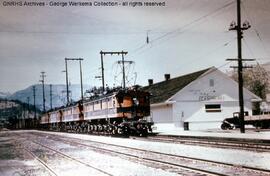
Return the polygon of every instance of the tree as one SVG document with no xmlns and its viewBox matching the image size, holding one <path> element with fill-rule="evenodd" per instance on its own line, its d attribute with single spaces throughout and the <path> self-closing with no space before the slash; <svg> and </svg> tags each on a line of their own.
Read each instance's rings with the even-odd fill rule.
<svg viewBox="0 0 270 176">
<path fill-rule="evenodd" d="M 270 82 L 269 76 L 270 76 L 268 72 L 261 66 L 257 63 L 253 68 L 249 69 L 244 69 L 243 72 L 244 87 L 246 88 L 264 100 L 266 99 L 266 95 L 269 91 L 269 80 Z M 254 106 L 254 113 L 258 114 L 259 112 L 260 114 L 260 105 L 259 103 L 255 103 Z M 232 73 L 232 78 L 236 81 L 238 81 L 238 76 L 237 71 L 234 71 L 233 75 Z"/>
</svg>

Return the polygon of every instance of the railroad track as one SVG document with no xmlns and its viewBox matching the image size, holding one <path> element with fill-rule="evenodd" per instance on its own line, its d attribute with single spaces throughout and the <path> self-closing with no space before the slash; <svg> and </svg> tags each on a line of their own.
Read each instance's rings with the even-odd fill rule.
<svg viewBox="0 0 270 176">
<path fill-rule="evenodd" d="M 30 140 L 30 142 L 46 149 L 50 151 L 54 154 L 60 155 L 60 156 L 78 164 L 80 164 L 86 167 L 96 171 L 98 172 L 98 175 L 107 176 L 113 176 L 113 175 L 98 168 L 85 162 L 80 160 L 65 153 L 55 149 L 49 146 L 45 145 L 40 142 L 34 141 L 35 140 Z M 26 152 L 28 153 L 44 167 L 48 172 L 49 170 L 50 175 L 58 176 L 62 175 L 66 175 L 65 174 L 57 172 L 53 167 L 46 163 L 48 161 L 45 161 L 33 152 L 29 148 L 24 145 L 23 147 Z M 25 141 L 29 141 L 29 139 L 24 138 Z M 23 140 L 23 136 L 20 135 L 22 138 Z M 74 167 L 77 169 L 75 166 Z M 29 143 L 28 144 L 29 146 Z"/>
<path fill-rule="evenodd" d="M 53 134 L 46 140 L 59 141 L 75 146 L 86 147 L 97 152 L 104 153 L 138 162 L 142 164 L 146 165 L 150 167 L 160 168 L 167 171 L 184 175 L 202 175 L 217 175 L 221 176 L 236 175 L 254 175 L 259 176 L 270 175 L 270 171 L 268 170 L 261 169 L 244 166 L 236 165 L 238 166 L 232 164 L 213 161 L 195 158 L 164 153 L 124 146 L 93 141 L 87 140 L 83 140 L 72 138 L 64 139 L 65 137 Z"/>
<path fill-rule="evenodd" d="M 138 140 L 146 141 L 159 142 L 171 143 L 178 144 L 194 145 L 211 147 L 222 148 L 238 149 L 243 150 L 259 152 L 270 152 L 270 143 L 256 142 L 252 142 L 247 140 L 241 141 L 243 140 L 236 141 L 238 140 L 226 139 L 220 139 L 208 137 L 206 138 L 189 137 L 169 136 L 151 136 L 146 138 L 138 137 L 130 137 L 131 139 Z"/>
<path fill-rule="evenodd" d="M 251 141 L 247 139 L 235 140 L 231 138 L 206 137 L 186 136 L 182 136 L 162 135 L 158 135 L 154 134 L 147 137 L 130 136 L 130 139 L 146 141 L 159 142 L 172 143 L 179 144 L 194 145 L 211 147 L 222 148 L 238 149 L 243 150 L 259 152 L 270 152 L 270 142 L 269 140 L 265 142 L 265 141 L 261 142 L 260 140 L 255 140 L 251 142 Z M 92 133 L 90 135 L 99 136 L 101 135 L 103 136 L 120 137 L 116 135 L 115 136 L 111 135 L 105 135 L 101 133 Z"/>
<path fill-rule="evenodd" d="M 36 155 L 32 152 L 26 148 L 23 147 L 24 151 L 26 151 L 31 157 L 32 155 L 32 158 L 39 162 L 41 166 L 42 166 L 48 171 L 50 175 L 58 176 L 58 174 L 47 164 Z"/>
</svg>

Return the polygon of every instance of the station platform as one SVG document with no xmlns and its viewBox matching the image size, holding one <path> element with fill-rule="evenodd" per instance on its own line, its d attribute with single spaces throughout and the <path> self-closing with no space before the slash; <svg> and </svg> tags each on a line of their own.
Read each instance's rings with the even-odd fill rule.
<svg viewBox="0 0 270 176">
<path fill-rule="evenodd" d="M 228 130 L 215 130 L 195 131 L 184 131 L 186 130 L 179 128 L 181 129 L 167 130 L 156 130 L 154 131 L 157 135 L 162 136 L 166 136 L 186 138 L 194 138 L 198 139 L 198 138 L 202 139 L 221 140 L 239 141 L 248 142 L 265 143 L 269 143 L 270 145 L 270 129 L 265 130 L 252 128 L 247 128 L 244 133 L 240 133 L 240 129 Z"/>
</svg>

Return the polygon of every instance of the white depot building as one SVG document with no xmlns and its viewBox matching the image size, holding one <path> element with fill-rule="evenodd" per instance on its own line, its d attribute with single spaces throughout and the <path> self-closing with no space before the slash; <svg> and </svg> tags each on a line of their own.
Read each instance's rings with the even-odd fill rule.
<svg viewBox="0 0 270 176">
<path fill-rule="evenodd" d="M 214 67 L 212 67 L 207 69 L 185 75 L 171 79 L 169 74 L 165 74 L 165 80 L 161 82 L 153 84 L 153 80 L 148 80 L 150 84 L 142 89 L 148 91 L 152 94 L 151 101 L 151 116 L 158 129 L 156 130 L 167 131 L 180 129 L 191 130 L 196 130 L 219 129 L 223 120 L 228 117 L 232 117 L 233 112 L 239 112 L 238 91 L 238 83 L 233 80 L 225 74 Z M 252 103 L 255 102 L 262 101 L 259 97 L 246 89 L 244 89 L 244 99 L 245 111 L 248 111 L 250 116 L 252 113 Z"/>
</svg>

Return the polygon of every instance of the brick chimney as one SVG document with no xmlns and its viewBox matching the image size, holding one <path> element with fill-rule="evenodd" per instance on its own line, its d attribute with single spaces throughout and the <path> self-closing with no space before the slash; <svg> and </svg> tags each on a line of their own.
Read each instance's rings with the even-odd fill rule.
<svg viewBox="0 0 270 176">
<path fill-rule="evenodd" d="M 148 79 L 148 84 L 149 86 L 153 85 L 153 79 Z"/>
<path fill-rule="evenodd" d="M 165 81 L 171 80 L 170 79 L 170 74 L 164 74 Z"/>
</svg>

